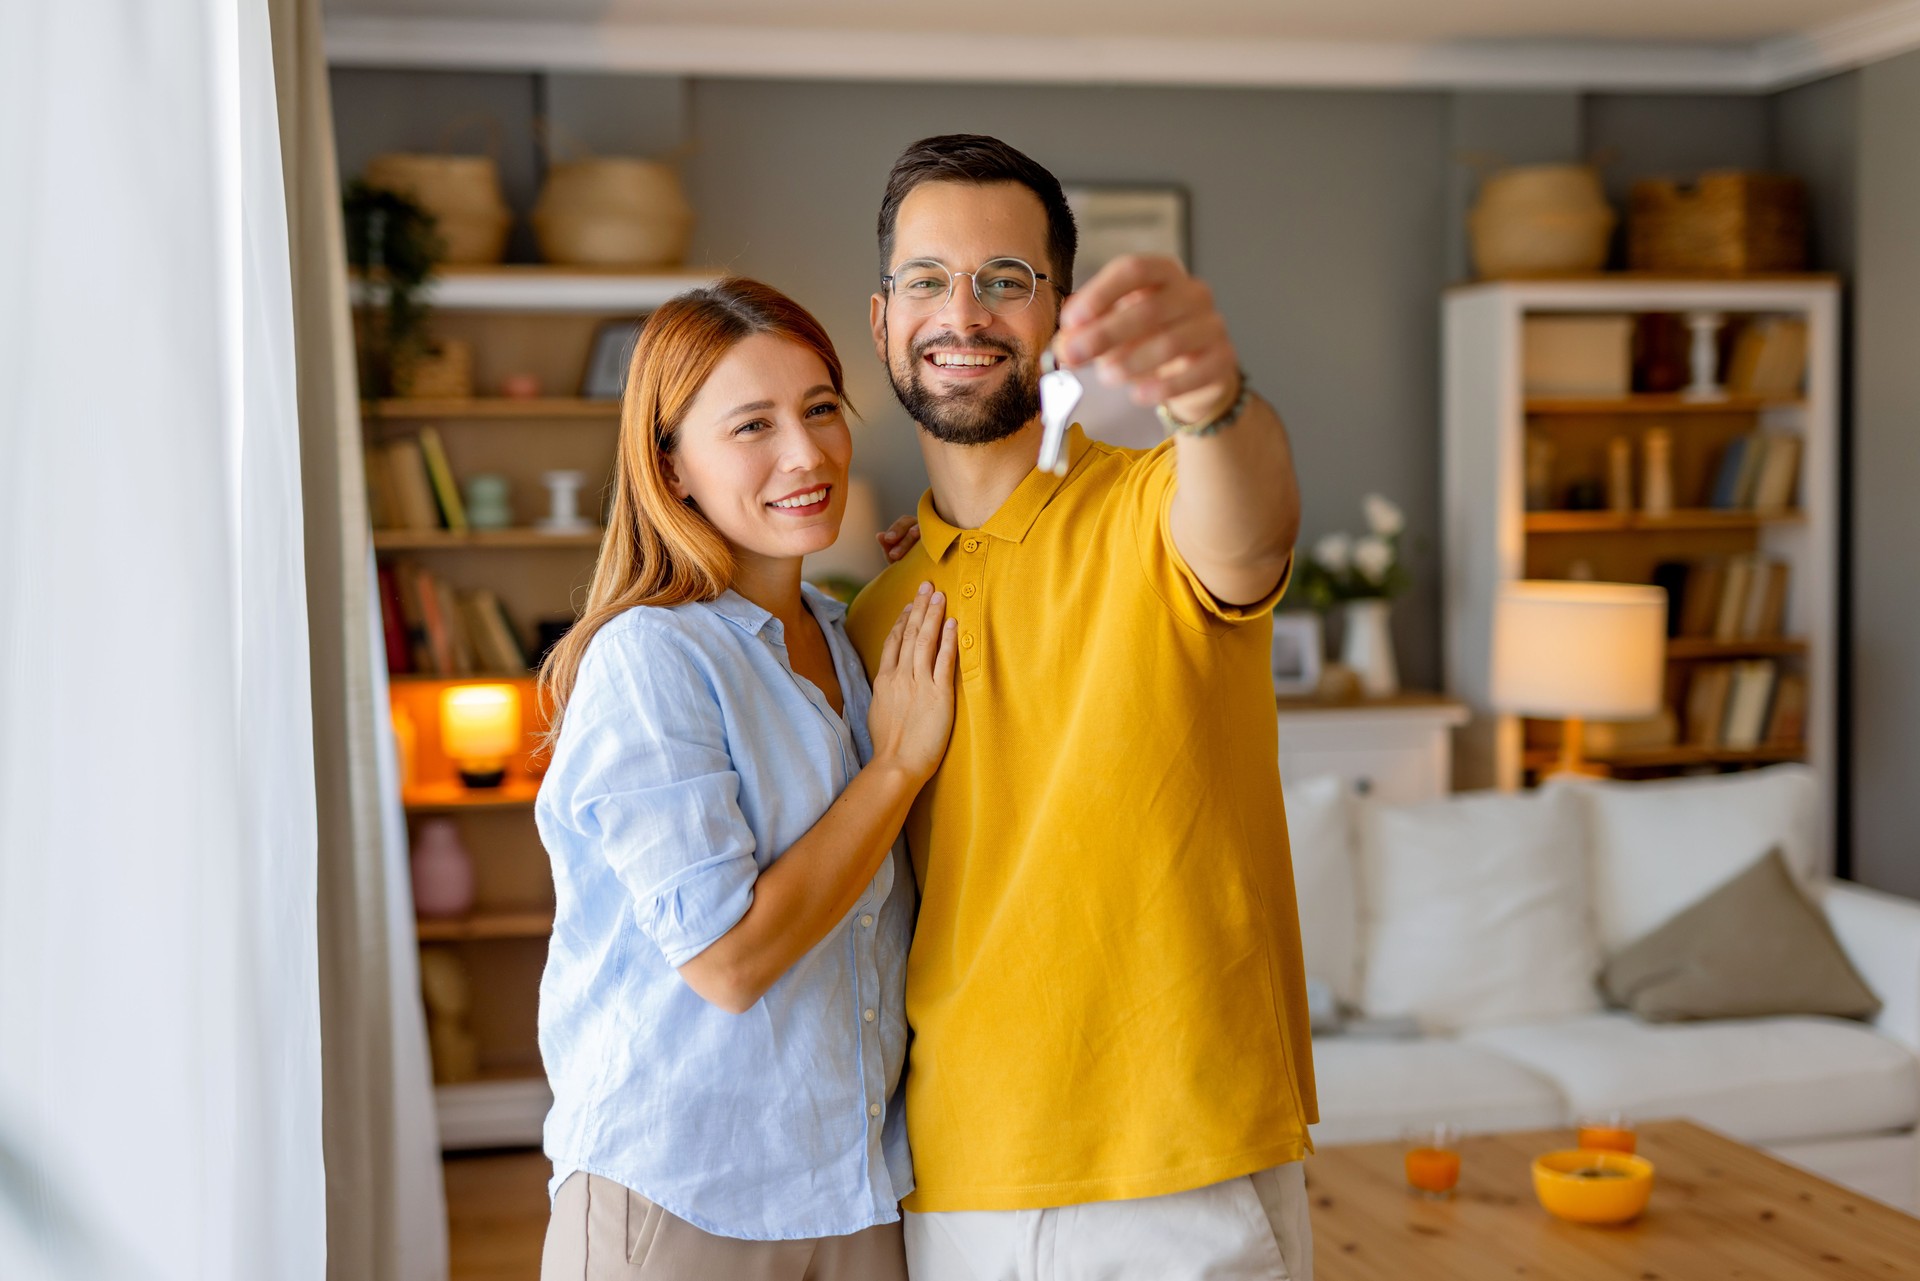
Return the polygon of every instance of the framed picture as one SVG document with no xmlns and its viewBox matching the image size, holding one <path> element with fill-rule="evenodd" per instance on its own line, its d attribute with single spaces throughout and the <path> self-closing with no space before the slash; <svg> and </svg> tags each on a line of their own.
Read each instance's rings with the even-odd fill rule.
<svg viewBox="0 0 1920 1281">
<path fill-rule="evenodd" d="M 1177 185 L 1137 185 L 1077 183 L 1065 185 L 1065 194 L 1078 226 L 1079 244 L 1074 273 L 1076 286 L 1088 281 L 1105 263 L 1130 252 L 1173 256 L 1191 270 L 1187 191 Z"/>
<path fill-rule="evenodd" d="M 1271 659 L 1272 673 L 1276 693 L 1296 696 L 1313 694 L 1317 689 L 1322 669 L 1323 642 L 1321 617 L 1312 611 L 1287 611 L 1274 613 Z"/>
<path fill-rule="evenodd" d="M 590 399 L 618 399 L 622 394 L 637 339 L 646 318 L 642 316 L 604 321 L 595 331 L 581 385 L 580 396 Z"/>
</svg>

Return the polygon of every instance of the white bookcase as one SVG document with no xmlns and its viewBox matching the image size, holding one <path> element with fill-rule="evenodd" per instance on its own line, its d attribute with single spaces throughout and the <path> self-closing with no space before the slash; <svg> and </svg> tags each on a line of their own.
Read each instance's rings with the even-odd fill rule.
<svg viewBox="0 0 1920 1281">
<path fill-rule="evenodd" d="M 1531 764 L 1521 723 L 1490 708 L 1493 601 L 1503 584 L 1520 578 L 1564 578 L 1575 561 L 1596 568 L 1595 578 L 1650 582 L 1653 563 L 1755 552 L 1782 559 L 1791 567 L 1784 638 L 1768 643 L 1670 642 L 1669 667 L 1722 658 L 1774 656 L 1805 674 L 1807 696 L 1805 740 L 1796 748 L 1732 752 L 1680 746 L 1627 761 L 1635 775 L 1737 767 L 1804 758 L 1820 773 L 1828 837 L 1835 799 L 1838 547 L 1839 295 L 1828 277 L 1702 280 L 1616 276 L 1557 281 L 1484 283 L 1451 289 L 1443 301 L 1444 639 L 1448 691 L 1473 713 L 1456 743 L 1455 780 L 1459 787 L 1519 786 Z M 1530 315 L 1698 314 L 1798 317 L 1807 323 L 1807 366 L 1800 394 L 1774 399 L 1689 400 L 1679 395 L 1626 395 L 1581 400 L 1528 398 L 1522 368 L 1523 325 Z M 1639 441 L 1653 425 L 1671 433 L 1676 487 L 1672 514 L 1662 518 L 1600 511 L 1526 510 L 1524 467 L 1528 431 L 1573 440 L 1589 459 L 1596 439 L 1619 434 L 1635 442 L 1635 487 L 1641 474 Z M 1758 429 L 1799 433 L 1802 453 L 1795 504 L 1774 516 L 1705 508 L 1716 456 L 1731 437 Z"/>
</svg>

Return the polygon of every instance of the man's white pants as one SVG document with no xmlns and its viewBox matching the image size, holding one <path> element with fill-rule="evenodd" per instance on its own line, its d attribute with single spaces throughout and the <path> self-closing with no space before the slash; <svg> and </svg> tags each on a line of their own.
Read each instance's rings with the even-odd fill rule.
<svg viewBox="0 0 1920 1281">
<path fill-rule="evenodd" d="M 1193 1190 L 1156 1197 L 1092 1203 L 1040 1210 L 907 1213 L 904 1228 L 909 1276 L 919 1281 L 1312 1281 L 1312 1248 L 1303 1165 L 1297 1162 Z"/>
</svg>

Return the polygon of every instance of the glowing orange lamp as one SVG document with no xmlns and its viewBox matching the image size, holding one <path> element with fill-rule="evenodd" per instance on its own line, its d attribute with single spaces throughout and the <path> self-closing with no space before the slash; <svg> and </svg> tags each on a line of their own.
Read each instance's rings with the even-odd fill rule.
<svg viewBox="0 0 1920 1281">
<path fill-rule="evenodd" d="M 498 788 L 504 780 L 508 759 L 521 749 L 522 739 L 519 689 L 510 684 L 456 685 L 442 692 L 440 711 L 442 745 L 452 759 L 463 783 L 471 789 Z"/>
</svg>

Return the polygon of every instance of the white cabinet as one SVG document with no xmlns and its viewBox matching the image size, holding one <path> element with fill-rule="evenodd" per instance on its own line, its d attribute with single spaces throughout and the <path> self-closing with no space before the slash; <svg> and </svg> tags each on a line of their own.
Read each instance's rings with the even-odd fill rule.
<svg viewBox="0 0 1920 1281">
<path fill-rule="evenodd" d="M 1409 803 L 1441 799 L 1451 788 L 1451 730 L 1468 721 L 1467 709 L 1460 703 L 1437 696 L 1410 694 L 1391 699 L 1344 705 L 1283 701 L 1279 704 L 1279 756 L 1282 779 L 1297 781 L 1328 774 L 1344 778 L 1361 794 L 1390 803 Z"/>
</svg>

